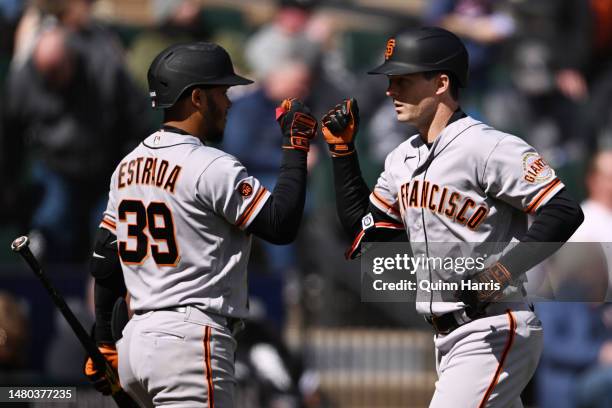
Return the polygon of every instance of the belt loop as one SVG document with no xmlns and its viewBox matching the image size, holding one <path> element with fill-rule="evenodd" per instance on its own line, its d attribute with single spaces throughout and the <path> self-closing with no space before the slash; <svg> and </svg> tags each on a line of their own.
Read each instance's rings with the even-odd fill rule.
<svg viewBox="0 0 612 408">
<path fill-rule="evenodd" d="M 466 310 L 467 309 L 462 309 L 452 312 L 456 322 L 459 324 L 457 325 L 462 325 L 470 322 L 474 319 L 472 319 L 467 315 Z"/>
</svg>

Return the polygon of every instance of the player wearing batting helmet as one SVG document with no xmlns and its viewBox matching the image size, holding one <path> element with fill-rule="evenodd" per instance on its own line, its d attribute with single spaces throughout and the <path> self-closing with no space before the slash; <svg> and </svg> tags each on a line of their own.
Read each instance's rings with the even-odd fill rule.
<svg viewBox="0 0 612 408">
<path fill-rule="evenodd" d="M 207 145 L 222 138 L 227 112 L 231 105 L 226 93 L 229 87 L 253 82 L 235 74 L 230 57 L 223 48 L 213 43 L 198 42 L 171 46 L 159 54 L 147 72 L 153 108 L 164 109 L 164 126 L 148 137 L 119 163 L 111 178 L 108 204 L 101 223 L 91 261 L 91 270 L 95 280 L 96 322 L 94 335 L 101 351 L 118 370 L 122 387 L 142 406 L 186 406 L 233 407 L 235 333 L 248 313 L 246 268 L 253 234 L 275 244 L 286 244 L 294 239 L 301 219 L 305 197 L 307 153 L 317 126 L 307 107 L 297 100 L 286 100 L 277 108 L 276 117 L 282 131 L 283 159 L 276 187 L 270 192 L 233 157 Z M 109 392 L 105 379 L 88 361 L 85 371 L 100 391 Z M 127 313 L 123 297 L 130 297 L 129 308 L 132 317 L 123 328 Z"/>
<path fill-rule="evenodd" d="M 338 214 L 346 232 L 355 239 L 347 255 L 352 258 L 361 253 L 361 242 L 388 240 L 399 234 L 408 238 L 415 256 L 430 257 L 434 243 L 506 243 L 519 240 L 520 244 L 498 254 L 492 262 L 469 277 L 469 282 L 493 284 L 478 286 L 481 290 L 460 290 L 452 301 L 435 301 L 430 293 L 417 293 L 417 309 L 434 329 L 438 377 L 430 407 L 521 407 L 520 395 L 535 370 L 542 347 L 542 328 L 533 308 L 524 301 L 521 278 L 525 271 L 555 250 L 538 243 L 567 241 L 584 218 L 579 206 L 569 195 L 554 171 L 534 149 L 518 137 L 501 132 L 465 114 L 459 106 L 459 91 L 468 81 L 468 55 L 462 41 L 449 31 L 434 26 L 401 32 L 387 41 L 384 62 L 369 73 L 388 76 L 387 95 L 392 99 L 398 120 L 416 126 L 419 134 L 411 135 L 386 157 L 383 171 L 372 191 L 361 178 L 354 142 L 359 126 L 359 112 L 355 99 L 344 100 L 321 119 L 323 133 L 332 155 Z M 450 269 L 449 282 L 468 282 L 461 271 Z M 533 223 L 528 227 L 527 214 L 533 215 Z"/>
</svg>

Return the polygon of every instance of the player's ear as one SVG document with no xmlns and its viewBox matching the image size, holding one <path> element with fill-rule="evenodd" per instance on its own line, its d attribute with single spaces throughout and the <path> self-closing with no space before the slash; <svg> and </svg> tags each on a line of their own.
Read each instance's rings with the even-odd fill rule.
<svg viewBox="0 0 612 408">
<path fill-rule="evenodd" d="M 443 94 L 445 91 L 450 90 L 450 85 L 451 81 L 449 75 L 445 73 L 440 73 L 437 78 L 437 87 L 436 94 L 439 95 Z"/>
<path fill-rule="evenodd" d="M 206 101 L 206 97 L 203 89 L 196 87 L 192 90 L 191 95 L 191 101 L 192 105 L 198 109 L 196 110 L 200 110 L 205 107 Z"/>
</svg>

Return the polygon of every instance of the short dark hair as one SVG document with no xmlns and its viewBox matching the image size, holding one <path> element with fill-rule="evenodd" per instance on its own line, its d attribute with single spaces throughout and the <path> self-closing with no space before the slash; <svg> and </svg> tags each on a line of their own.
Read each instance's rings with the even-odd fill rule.
<svg viewBox="0 0 612 408">
<path fill-rule="evenodd" d="M 193 90 L 197 88 L 203 90 L 207 90 L 220 85 L 193 85 L 184 90 L 177 99 L 175 103 L 171 106 L 163 109 L 164 115 L 164 121 L 174 117 L 176 113 L 177 109 L 176 107 L 186 98 L 190 98 Z"/>
<path fill-rule="evenodd" d="M 220 85 L 192 85 L 183 91 L 177 99 L 177 102 L 185 98 L 190 97 L 191 97 L 192 92 L 194 89 L 207 90 Z"/>
<path fill-rule="evenodd" d="M 454 100 L 458 100 L 459 96 L 459 82 L 454 73 L 449 71 L 441 70 L 435 70 L 433 71 L 427 71 L 422 73 L 426 80 L 430 80 L 439 74 L 444 74 L 448 76 L 450 80 L 450 94 Z"/>
</svg>

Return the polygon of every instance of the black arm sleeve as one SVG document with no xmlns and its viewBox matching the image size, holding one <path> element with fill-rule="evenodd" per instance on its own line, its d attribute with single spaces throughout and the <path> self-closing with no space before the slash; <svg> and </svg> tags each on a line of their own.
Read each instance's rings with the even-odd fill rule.
<svg viewBox="0 0 612 408">
<path fill-rule="evenodd" d="M 499 260 L 510 272 L 515 279 L 554 253 L 569 239 L 584 220 L 584 216 L 579 205 L 569 194 L 565 189 L 563 189 L 538 210 L 532 224 L 524 236 L 520 240 L 520 242 Z"/>
<path fill-rule="evenodd" d="M 247 229 L 248 232 L 274 244 L 281 245 L 291 243 L 296 237 L 303 213 L 306 189 L 307 167 L 307 153 L 300 150 L 294 150 L 284 149 L 279 177 L 271 195 Z"/>
<path fill-rule="evenodd" d="M 357 152 L 350 155 L 332 158 L 336 199 L 337 213 L 341 223 L 347 235 L 352 239 L 355 237 L 362 228 L 361 222 L 363 217 L 368 213 L 370 190 L 366 184 L 361 174 Z"/>
<path fill-rule="evenodd" d="M 352 259 L 358 256 L 362 251 L 362 242 L 389 242 L 406 241 L 407 237 L 402 225 L 374 206 L 369 199 L 370 191 L 361 174 L 357 152 L 350 155 L 332 158 L 337 211 L 338 216 L 345 232 L 352 241 L 351 245 L 345 253 L 346 259 Z"/>
<path fill-rule="evenodd" d="M 100 228 L 96 236 L 94 251 L 90 260 L 90 271 L 95 279 L 94 295 L 96 323 L 94 333 L 94 339 L 98 344 L 107 343 L 114 343 L 111 327 L 111 320 L 113 307 L 117 299 L 126 295 L 126 289 L 117 250 L 116 236 L 104 228 Z"/>
</svg>

